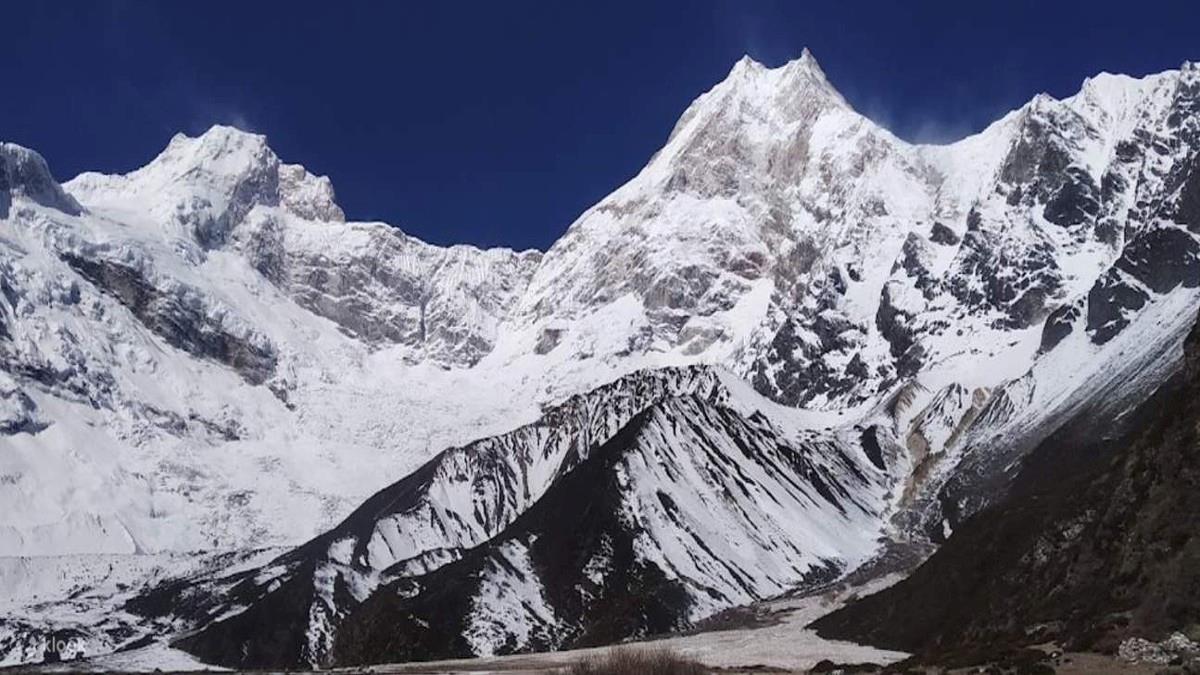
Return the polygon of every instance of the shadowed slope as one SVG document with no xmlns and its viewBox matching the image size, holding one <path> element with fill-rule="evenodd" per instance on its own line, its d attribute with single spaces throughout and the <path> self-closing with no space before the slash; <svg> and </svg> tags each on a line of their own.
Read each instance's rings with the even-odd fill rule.
<svg viewBox="0 0 1200 675">
<path fill-rule="evenodd" d="M 1185 369 L 1128 417 L 1126 434 L 1105 438 L 1114 421 L 1081 417 L 1044 443 L 1027 462 L 1011 499 L 979 514 L 950 539 L 947 544 L 906 581 L 819 620 L 814 625 L 823 636 L 855 640 L 916 653 L 919 660 L 943 663 L 971 663 L 992 658 L 1009 649 L 1054 640 L 1071 649 L 1112 650 L 1126 636 L 1158 637 L 1200 623 L 1200 542 L 1194 518 L 1200 507 L 1200 323 L 1185 342 Z"/>
</svg>

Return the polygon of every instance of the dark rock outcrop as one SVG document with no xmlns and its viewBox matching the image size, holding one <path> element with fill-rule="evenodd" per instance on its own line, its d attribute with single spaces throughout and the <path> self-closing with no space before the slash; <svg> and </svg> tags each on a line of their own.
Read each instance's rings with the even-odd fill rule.
<svg viewBox="0 0 1200 675">
<path fill-rule="evenodd" d="M 764 358 L 757 365 L 751 382 L 759 392 L 787 405 L 803 405 L 822 395 L 834 396 L 849 391 L 861 376 L 862 360 L 852 361 L 846 370 L 832 368 L 825 357 L 830 353 L 852 349 L 860 329 L 837 313 L 828 312 L 816 315 L 803 331 L 794 319 L 787 319 L 776 333 Z M 804 336 L 815 336 L 815 341 Z"/>
<path fill-rule="evenodd" d="M 1046 220 L 1061 226 L 1068 227 L 1085 223 L 1095 219 L 1100 209 L 1099 190 L 1087 172 L 1077 167 L 1071 167 L 1066 170 L 1062 185 L 1047 203 L 1043 214 Z"/>
<path fill-rule="evenodd" d="M 1081 317 L 1081 308 L 1076 305 L 1066 305 L 1053 311 L 1047 318 L 1044 324 L 1040 346 L 1040 351 L 1044 353 L 1052 350 L 1073 331 L 1074 322 Z"/>
<path fill-rule="evenodd" d="M 195 356 L 216 361 L 233 369 L 250 384 L 262 384 L 274 374 L 277 358 L 274 347 L 264 338 L 250 331 L 233 332 L 225 326 L 220 316 L 215 316 L 202 297 L 181 286 L 172 293 L 155 286 L 135 267 L 97 256 L 86 256 L 64 252 L 60 258 L 78 274 L 125 306 L 143 324 L 171 345 Z"/>
<path fill-rule="evenodd" d="M 821 635 L 914 652 L 918 661 L 945 665 L 978 663 L 1033 644 L 1055 641 L 1069 649 L 1112 651 L 1125 637 L 1158 637 L 1200 623 L 1200 535 L 1193 515 L 1200 511 L 1200 331 L 1199 323 L 1185 343 L 1184 368 L 1124 422 L 1125 433 L 1109 434 L 1115 422 L 1082 415 L 1046 440 L 1026 461 L 1008 499 L 981 512 L 961 526 L 945 545 L 907 580 L 823 618 L 814 624 Z"/>
<path fill-rule="evenodd" d="M 1187 181 L 1182 189 L 1176 215 L 1177 222 L 1187 225 L 1192 232 L 1200 233 L 1200 154 L 1193 160 L 1193 166 Z"/>
<path fill-rule="evenodd" d="M 1087 307 L 1087 330 L 1093 342 L 1103 345 L 1121 332 L 1130 322 L 1136 311 L 1144 307 L 1150 299 L 1150 293 L 1165 294 L 1179 287 L 1194 288 L 1200 285 L 1200 242 L 1186 230 L 1168 225 L 1159 225 L 1142 233 L 1129 242 L 1114 266 L 1098 280 L 1088 294 Z"/>
<path fill-rule="evenodd" d="M 949 246 L 957 245 L 962 240 L 954 231 L 944 224 L 939 222 L 935 222 L 932 227 L 931 236 L 931 241 L 938 244 Z"/>
<path fill-rule="evenodd" d="M 493 543 L 471 551 L 460 561 L 422 578 L 403 582 L 377 593 L 345 622 L 335 646 L 334 661 L 340 665 L 422 660 L 434 657 L 469 657 L 474 655 L 464 636 L 472 610 L 472 601 L 489 574 L 512 575 L 515 584 L 545 585 L 546 601 L 555 608 L 554 614 L 571 628 L 556 636 L 557 624 L 536 626 L 531 646 L 538 650 L 554 649 L 560 645 L 583 646 L 610 644 L 629 636 L 679 628 L 691 602 L 678 579 L 671 580 L 655 566 L 637 558 L 634 534 L 621 522 L 622 492 L 617 469 L 622 454 L 630 452 L 647 418 L 644 412 L 545 496 Z M 587 577 L 588 562 L 603 554 L 609 566 L 600 584 Z M 509 548 L 529 557 L 531 569 L 512 565 Z M 577 514 L 567 526 L 562 514 Z"/>
<path fill-rule="evenodd" d="M 47 428 L 48 424 L 40 418 L 37 405 L 25 392 L 10 383 L 6 383 L 4 377 L 0 374 L 0 437 L 21 433 L 37 433 Z"/>
<path fill-rule="evenodd" d="M 1190 234 L 1180 229 L 1163 227 L 1151 230 L 1129 243 L 1116 266 L 1157 293 L 1166 293 L 1182 285 L 1189 288 L 1200 286 L 1200 243 Z"/>
</svg>

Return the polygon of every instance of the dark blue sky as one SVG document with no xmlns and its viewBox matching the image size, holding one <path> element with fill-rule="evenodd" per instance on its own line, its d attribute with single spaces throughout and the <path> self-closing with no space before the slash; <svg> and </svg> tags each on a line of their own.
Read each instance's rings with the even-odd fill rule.
<svg viewBox="0 0 1200 675">
<path fill-rule="evenodd" d="M 1200 58 L 1200 1 L 1168 2 L 899 2 L 688 2 L 642 1 L 566 2 L 509 0 L 504 2 L 274 3 L 4 3 L 4 57 L 0 61 L 0 138 L 36 148 L 62 180 L 88 169 L 112 172 L 132 170 L 154 156 L 177 130 L 196 133 L 219 121 L 265 133 L 281 157 L 332 177 L 341 204 L 353 219 L 383 219 L 431 242 L 546 247 L 586 208 L 633 175 L 661 145 L 686 104 L 722 78 L 743 53 L 775 66 L 810 48 L 837 87 L 858 109 L 909 140 L 946 140 L 966 135 L 1042 91 L 1061 96 L 1075 92 L 1085 76 L 1103 70 L 1145 75 Z"/>
</svg>

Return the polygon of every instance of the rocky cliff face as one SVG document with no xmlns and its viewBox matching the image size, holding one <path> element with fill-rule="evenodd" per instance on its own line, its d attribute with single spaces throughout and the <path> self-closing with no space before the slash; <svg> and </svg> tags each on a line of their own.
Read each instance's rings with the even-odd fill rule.
<svg viewBox="0 0 1200 675">
<path fill-rule="evenodd" d="M 1016 482 L 1013 496 L 973 518 L 907 580 L 816 622 L 821 634 L 905 650 L 928 662 L 969 664 L 1000 657 L 1007 651 L 1054 640 L 1068 649 L 1115 651 L 1120 641 L 1132 637 L 1161 639 L 1176 631 L 1194 631 L 1200 620 L 1200 541 L 1191 515 L 1198 507 L 1196 485 L 1200 478 L 1195 460 L 1200 449 L 1200 327 L 1198 323 L 1185 343 L 1185 368 L 1124 422 L 1125 433 L 1114 433 L 1115 420 L 1083 415 L 1049 439 L 1030 456 Z"/>
<path fill-rule="evenodd" d="M 343 622 L 331 655 L 334 663 L 371 663 L 593 646 L 684 628 L 717 610 L 775 596 L 802 583 L 832 577 L 874 546 L 871 528 L 859 525 L 874 518 L 879 502 L 858 447 L 847 456 L 832 437 L 793 444 L 764 417 L 744 418 L 734 410 L 688 395 L 666 401 L 644 410 L 500 535 L 457 561 L 431 574 L 393 583 L 373 596 Z M 578 519 L 563 519 L 563 513 L 579 514 Z"/>
</svg>

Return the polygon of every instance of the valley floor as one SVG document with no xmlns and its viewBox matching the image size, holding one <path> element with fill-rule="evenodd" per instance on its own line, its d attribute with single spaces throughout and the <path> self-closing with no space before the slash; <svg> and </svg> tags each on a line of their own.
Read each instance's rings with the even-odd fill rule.
<svg viewBox="0 0 1200 675">
<path fill-rule="evenodd" d="M 757 618 L 756 625 L 653 640 L 631 644 L 629 648 L 666 648 L 683 656 L 724 672 L 803 672 L 825 659 L 843 663 L 867 662 L 889 664 L 905 658 L 908 654 L 882 650 L 851 643 L 825 640 L 806 628 L 807 624 L 845 602 L 855 593 L 872 592 L 895 578 L 873 584 L 874 588 L 832 591 L 821 595 L 767 602 L 755 607 Z M 604 652 L 608 647 L 551 653 L 444 662 L 379 666 L 371 668 L 374 672 L 387 673 L 422 674 L 461 672 L 534 673 L 552 672 L 590 655 Z"/>
<path fill-rule="evenodd" d="M 665 648 L 701 663 L 724 675 L 760 673 L 805 673 L 825 659 L 840 664 L 871 663 L 883 666 L 903 660 L 907 654 L 846 642 L 826 640 L 805 627 L 814 620 L 859 596 L 873 593 L 899 580 L 903 575 L 896 573 L 863 584 L 841 583 L 825 591 L 799 597 L 769 601 L 739 610 L 733 618 L 721 622 L 726 628 L 631 643 L 626 648 L 637 649 Z M 577 660 L 604 653 L 609 647 L 485 658 L 390 664 L 336 669 L 328 672 L 415 675 L 546 675 L 559 672 Z M 15 667 L 2 672 L 107 672 L 112 673 L 157 672 L 201 673 L 225 670 L 203 664 L 184 652 L 159 644 L 135 650 L 70 663 Z M 1130 664 L 1112 656 L 1088 653 L 1065 653 L 1043 662 L 1061 675 L 1153 675 L 1163 668 L 1150 664 Z M 956 675 L 979 672 L 979 666 L 958 670 L 927 668 L 924 672 Z"/>
<path fill-rule="evenodd" d="M 751 625 L 631 643 L 628 648 L 666 648 L 723 672 L 804 672 L 823 660 L 845 663 L 892 663 L 907 657 L 904 653 L 881 650 L 852 643 L 824 640 L 804 626 L 840 606 L 855 596 L 873 592 L 899 579 L 892 576 L 857 587 L 840 587 L 820 594 L 765 602 L 754 606 Z M 418 674 L 485 673 L 528 674 L 554 672 L 581 658 L 606 651 L 602 648 L 487 658 L 402 664 L 385 664 L 359 668 L 340 669 L 334 672 L 357 672 Z M 133 651 L 94 658 L 86 661 L 35 667 L 38 672 L 144 672 L 156 670 L 194 672 L 203 671 L 206 667 L 186 654 L 164 646 L 156 645 Z"/>
</svg>

